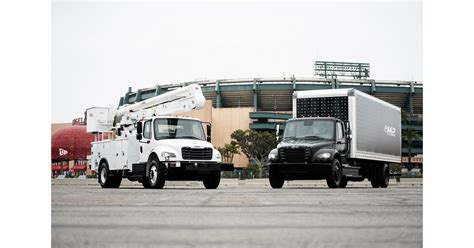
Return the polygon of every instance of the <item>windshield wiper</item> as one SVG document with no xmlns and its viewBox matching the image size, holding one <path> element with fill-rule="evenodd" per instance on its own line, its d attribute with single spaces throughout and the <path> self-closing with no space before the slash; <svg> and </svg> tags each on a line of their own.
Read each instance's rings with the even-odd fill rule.
<svg viewBox="0 0 474 248">
<path fill-rule="evenodd" d="M 158 137 L 157 140 L 166 139 L 174 139 L 177 137 L 171 136 L 160 136 L 162 137 Z"/>
<path fill-rule="evenodd" d="M 179 136 L 175 138 L 187 138 L 194 139 L 203 140 L 203 139 L 193 136 Z"/>
<path fill-rule="evenodd" d="M 287 140 L 291 139 L 292 140 L 296 140 L 296 137 L 284 137 L 283 140 Z"/>
<path fill-rule="evenodd" d="M 301 138 L 306 139 L 326 139 L 319 136 L 317 136 L 313 135 L 315 136 L 305 136 Z"/>
</svg>

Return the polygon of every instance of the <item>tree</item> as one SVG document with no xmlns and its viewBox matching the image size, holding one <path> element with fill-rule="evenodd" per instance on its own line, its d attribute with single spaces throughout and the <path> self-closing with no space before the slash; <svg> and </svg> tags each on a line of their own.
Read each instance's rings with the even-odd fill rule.
<svg viewBox="0 0 474 248">
<path fill-rule="evenodd" d="M 409 120 L 409 118 L 408 118 L 410 114 L 407 112 L 403 110 L 401 112 L 401 120 L 402 124 L 408 124 Z"/>
<path fill-rule="evenodd" d="M 239 145 L 234 141 L 232 141 L 231 144 L 225 144 L 224 147 L 219 147 L 217 148 L 218 150 L 221 154 L 224 162 L 227 163 L 232 163 L 233 159 L 235 154 L 241 154 L 239 151 Z"/>
<path fill-rule="evenodd" d="M 231 134 L 231 138 L 238 144 L 242 153 L 246 155 L 249 159 L 253 160 L 259 169 L 259 177 L 262 177 L 264 169 L 267 163 L 268 159 L 268 155 L 272 149 L 274 149 L 277 145 L 276 134 L 268 132 L 258 132 L 254 130 L 246 130 L 244 131 L 239 129 L 235 131 Z"/>
<path fill-rule="evenodd" d="M 402 131 L 402 139 L 405 144 L 407 144 L 408 152 L 408 170 L 411 170 L 412 167 L 411 162 L 411 150 L 413 141 L 420 140 L 422 139 L 422 136 L 413 128 L 407 128 Z"/>
</svg>

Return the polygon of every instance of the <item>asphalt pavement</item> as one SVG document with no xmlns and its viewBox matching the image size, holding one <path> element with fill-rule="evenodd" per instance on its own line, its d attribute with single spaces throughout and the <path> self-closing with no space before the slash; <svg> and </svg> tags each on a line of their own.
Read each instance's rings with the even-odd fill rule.
<svg viewBox="0 0 474 248">
<path fill-rule="evenodd" d="M 422 247 L 422 197 L 422 179 L 404 179 L 397 185 L 393 180 L 387 189 L 372 189 L 368 181 L 356 183 L 350 183 L 346 189 L 328 189 L 323 181 L 292 181 L 281 189 L 271 189 L 268 185 L 268 181 L 259 179 L 241 181 L 234 179 L 224 179 L 217 190 L 207 190 L 198 182 L 168 182 L 163 190 L 144 189 L 138 184 L 124 180 L 120 189 L 101 189 L 96 180 L 66 179 L 52 179 L 52 247 L 332 247 Z"/>
</svg>

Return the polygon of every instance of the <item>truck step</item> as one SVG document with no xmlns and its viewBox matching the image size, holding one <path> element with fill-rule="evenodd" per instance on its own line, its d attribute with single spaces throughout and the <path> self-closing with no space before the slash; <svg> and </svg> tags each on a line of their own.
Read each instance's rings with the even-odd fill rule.
<svg viewBox="0 0 474 248">
<path fill-rule="evenodd" d="M 343 169 L 342 167 L 343 175 L 345 176 L 351 180 L 354 178 L 355 179 L 360 178 L 358 177 L 362 178 L 359 173 L 360 167 L 356 167 L 347 165 L 348 164 L 343 164 Z"/>
<path fill-rule="evenodd" d="M 342 164 L 344 170 L 345 169 L 347 168 L 348 169 L 359 169 L 362 167 L 355 166 L 351 166 L 347 164 Z"/>
<path fill-rule="evenodd" d="M 363 181 L 364 179 L 365 178 L 359 175 L 346 175 L 346 178 L 350 181 Z"/>
</svg>

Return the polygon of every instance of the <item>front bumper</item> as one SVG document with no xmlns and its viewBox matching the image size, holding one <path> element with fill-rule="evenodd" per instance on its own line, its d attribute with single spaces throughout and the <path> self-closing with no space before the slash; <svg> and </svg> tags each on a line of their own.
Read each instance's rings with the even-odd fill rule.
<svg viewBox="0 0 474 248">
<path fill-rule="evenodd" d="M 220 171 L 232 171 L 234 168 L 233 164 L 227 163 L 208 162 L 202 161 L 182 161 L 178 163 L 176 162 L 164 162 L 169 164 L 167 166 L 167 171 L 166 180 L 202 180 L 213 173 L 220 173 Z"/>
<path fill-rule="evenodd" d="M 176 169 L 188 171 L 217 171 L 215 170 L 224 171 L 233 171 L 234 167 L 232 163 L 219 163 L 215 162 L 199 161 L 170 161 L 168 162 L 164 162 L 165 166 L 169 169 Z"/>
<path fill-rule="evenodd" d="M 279 174 L 283 175 L 286 179 L 293 180 L 302 179 L 300 180 L 307 179 L 320 179 L 324 178 L 327 174 L 328 168 L 333 163 L 329 162 L 320 162 L 314 163 L 316 162 L 300 163 L 302 162 L 296 163 L 285 163 L 273 162 L 268 165 L 272 170 L 276 170 Z"/>
</svg>

